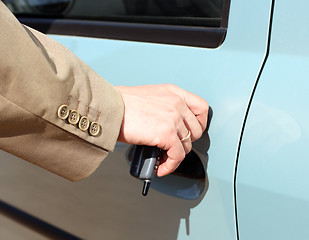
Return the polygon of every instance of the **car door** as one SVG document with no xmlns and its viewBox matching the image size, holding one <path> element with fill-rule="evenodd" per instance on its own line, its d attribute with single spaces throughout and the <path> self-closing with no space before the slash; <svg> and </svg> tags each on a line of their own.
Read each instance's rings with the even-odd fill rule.
<svg viewBox="0 0 309 240">
<path fill-rule="evenodd" d="M 147 197 L 141 196 L 142 183 L 129 175 L 129 158 L 131 146 L 119 142 L 114 150 L 92 176 L 78 183 L 72 183 L 1 151 L 0 185 L 1 189 L 1 237 L 39 239 L 47 237 L 58 239 L 221 239 L 237 239 L 234 191 L 234 174 L 236 158 L 244 118 L 255 83 L 266 55 L 271 9 L 271 0 L 250 1 L 236 0 L 230 1 L 158 1 L 88 1 L 76 0 L 42 1 L 28 0 L 26 1 L 4 1 L 15 13 L 21 21 L 46 33 L 69 48 L 104 78 L 115 85 L 136 85 L 166 83 L 175 84 L 206 99 L 213 110 L 209 131 L 193 145 L 193 153 L 188 158 L 188 162 L 178 174 L 155 179 Z M 183 173 L 194 160 L 202 165 L 204 176 L 196 176 L 195 171 L 189 176 Z"/>
<path fill-rule="evenodd" d="M 309 6 L 308 1 L 299 1 L 296 5 L 294 1 L 286 0 L 282 1 L 275 1 L 273 20 L 269 45 L 269 56 L 257 85 L 247 119 L 239 155 L 236 186 L 237 206 L 239 233 L 239 239 L 309 239 L 308 225 L 309 221 L 309 196 L 307 191 L 309 187 L 308 140 L 309 136 L 308 125 L 308 92 L 309 88 L 308 79 L 308 61 L 309 51 L 308 47 L 309 33 L 307 26 L 308 18 L 306 11 Z"/>
</svg>

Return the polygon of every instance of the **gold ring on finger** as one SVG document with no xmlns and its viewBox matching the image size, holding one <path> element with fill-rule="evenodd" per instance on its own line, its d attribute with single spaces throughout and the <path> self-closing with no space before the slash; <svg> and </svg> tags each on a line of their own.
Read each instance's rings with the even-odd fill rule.
<svg viewBox="0 0 309 240">
<path fill-rule="evenodd" d="M 191 131 L 189 129 L 188 132 L 187 136 L 179 140 L 182 142 L 186 141 L 186 140 L 190 139 L 191 135 Z"/>
</svg>

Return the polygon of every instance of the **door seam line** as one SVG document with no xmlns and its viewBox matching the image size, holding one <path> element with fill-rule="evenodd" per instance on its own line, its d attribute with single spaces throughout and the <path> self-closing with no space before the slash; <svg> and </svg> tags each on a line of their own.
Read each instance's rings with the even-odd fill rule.
<svg viewBox="0 0 309 240">
<path fill-rule="evenodd" d="M 268 32 L 266 49 L 264 58 L 257 77 L 252 90 L 246 110 L 243 121 L 241 131 L 239 138 L 236 156 L 234 171 L 233 178 L 234 201 L 235 221 L 236 227 L 235 225 L 236 231 L 236 239 L 239 240 L 239 228 L 238 224 L 237 203 L 237 192 L 236 190 L 237 186 L 236 184 L 237 180 L 237 176 L 238 164 L 241 146 L 242 140 L 244 133 L 247 120 L 250 110 L 254 95 L 259 81 L 265 66 L 270 53 L 271 37 L 273 21 L 274 9 L 275 4 L 275 0 L 272 0 L 271 5 L 270 16 L 269 21 Z"/>
</svg>

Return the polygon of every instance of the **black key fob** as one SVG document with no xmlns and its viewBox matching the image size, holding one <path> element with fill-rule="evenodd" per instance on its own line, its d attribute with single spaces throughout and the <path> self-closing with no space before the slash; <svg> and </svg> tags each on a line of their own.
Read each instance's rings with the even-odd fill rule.
<svg viewBox="0 0 309 240">
<path fill-rule="evenodd" d="M 162 157 L 162 150 L 156 147 L 150 146 L 140 145 L 136 145 L 133 147 L 132 154 L 132 158 L 130 170 L 130 174 L 133 176 L 142 180 L 144 180 L 144 184 L 142 193 L 145 197 L 147 195 L 150 185 L 151 181 L 154 177 L 157 169 L 160 163 L 161 155 Z"/>
</svg>

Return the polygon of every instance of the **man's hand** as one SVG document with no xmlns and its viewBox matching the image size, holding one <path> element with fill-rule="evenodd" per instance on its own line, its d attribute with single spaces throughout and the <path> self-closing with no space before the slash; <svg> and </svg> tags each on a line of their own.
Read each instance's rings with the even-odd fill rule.
<svg viewBox="0 0 309 240">
<path fill-rule="evenodd" d="M 167 153 L 157 171 L 157 176 L 164 176 L 174 171 L 179 165 L 187 153 L 191 151 L 192 146 L 192 142 L 200 138 L 207 125 L 208 104 L 205 100 L 198 96 L 184 90 L 174 85 L 168 84 L 162 84 L 158 85 L 149 85 L 132 87 L 124 86 L 115 87 L 120 91 L 125 105 L 124 116 L 118 140 L 119 141 L 131 144 L 155 146 L 167 151 Z M 191 135 L 187 140 L 180 141 L 188 136 L 190 130 Z"/>
</svg>

